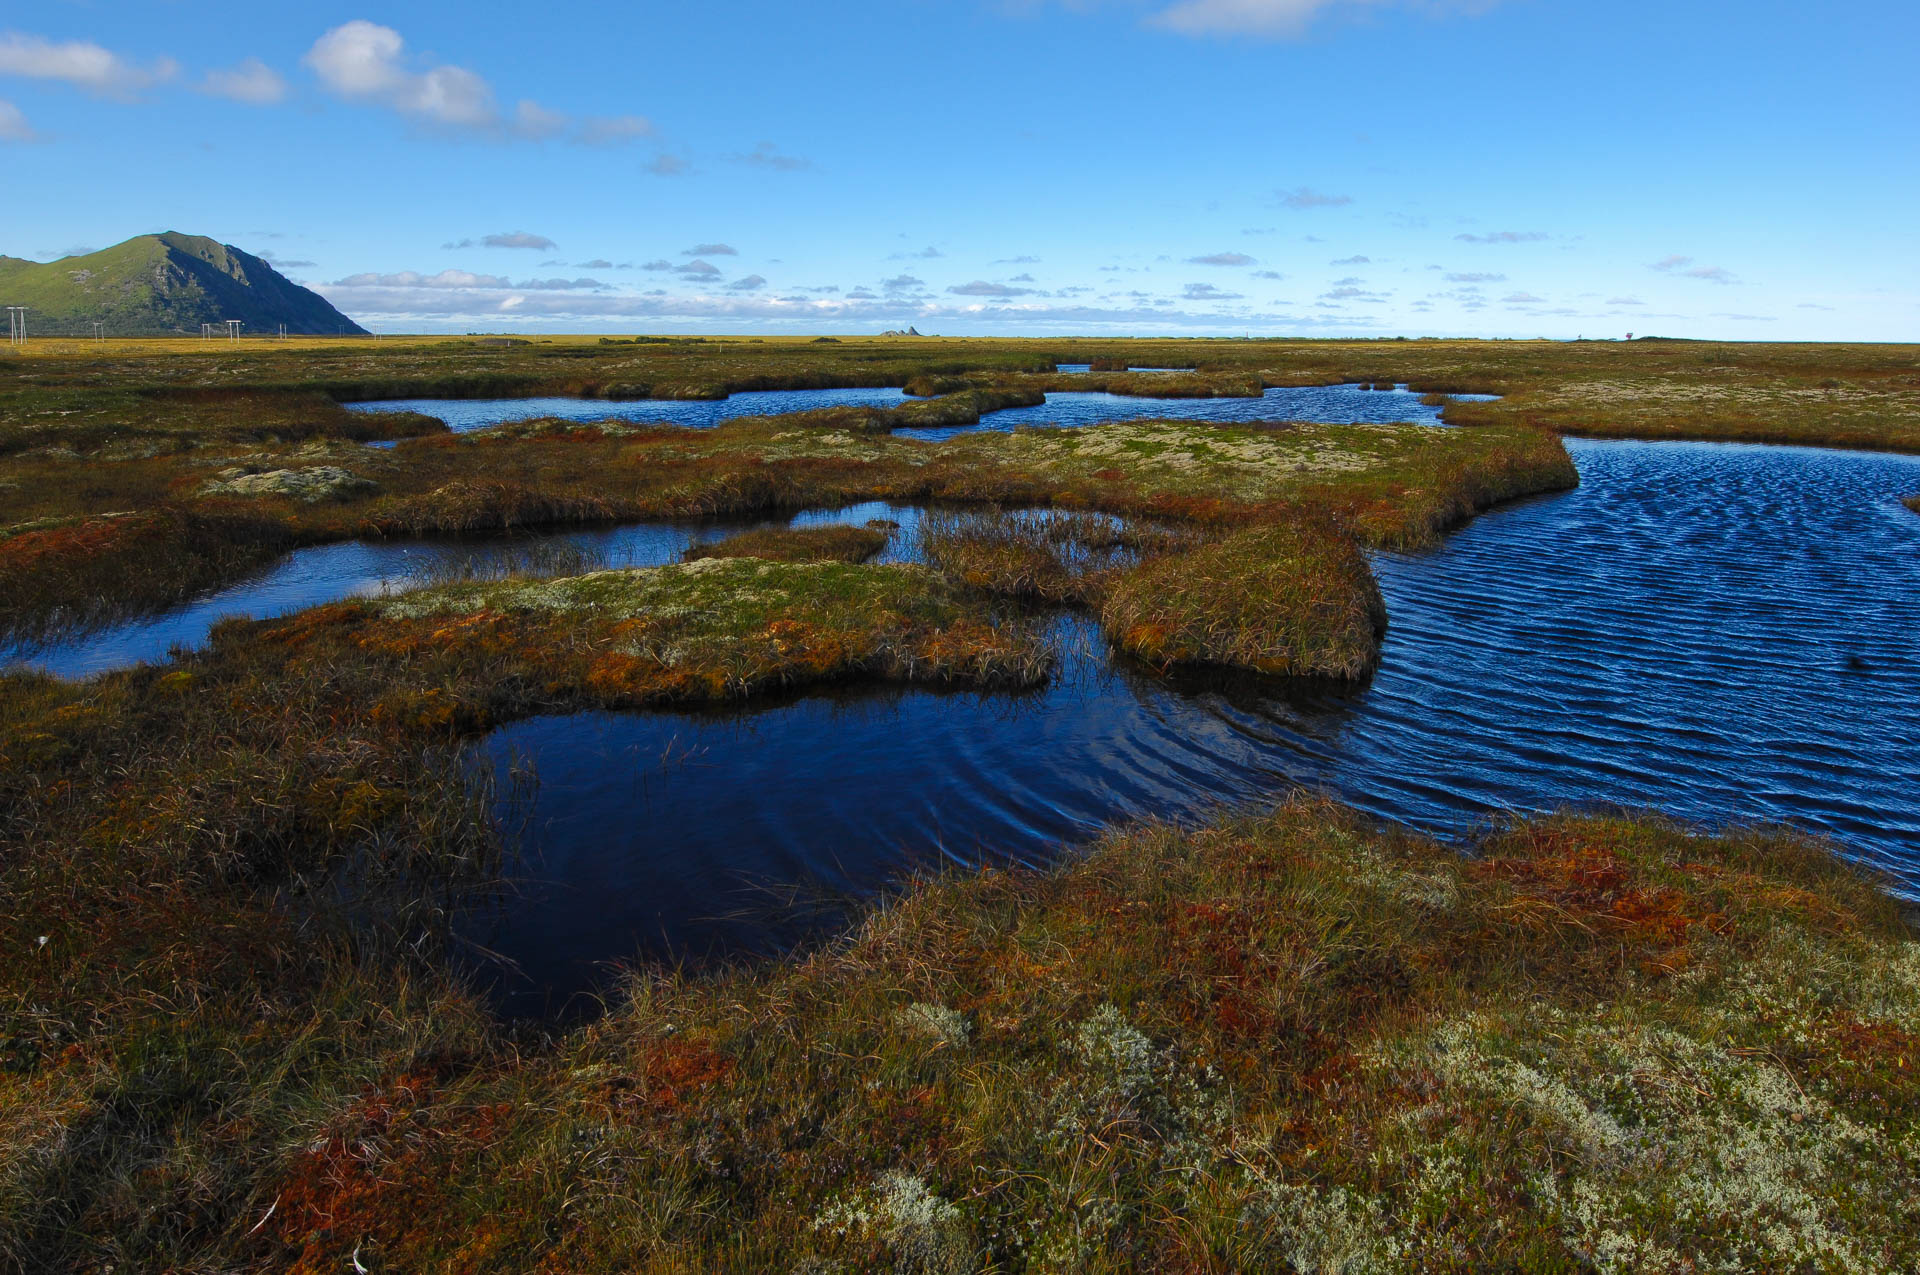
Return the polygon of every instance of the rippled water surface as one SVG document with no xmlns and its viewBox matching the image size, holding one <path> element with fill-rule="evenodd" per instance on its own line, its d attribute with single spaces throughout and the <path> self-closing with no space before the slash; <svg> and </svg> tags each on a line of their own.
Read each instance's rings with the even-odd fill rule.
<svg viewBox="0 0 1920 1275">
<path fill-rule="evenodd" d="M 1296 785 L 1329 790 L 1376 814 L 1454 833 L 1502 811 L 1616 804 L 1653 807 L 1702 822 L 1788 818 L 1823 832 L 1920 887 L 1920 520 L 1893 499 L 1920 488 L 1920 459 L 1784 448 L 1570 441 L 1583 486 L 1483 516 L 1431 552 L 1377 560 L 1392 620 L 1380 675 L 1361 691 L 1291 696 L 1275 684 L 1171 684 L 1110 665 L 1091 623 L 1063 619 L 1064 669 L 1048 689 L 1018 697 L 903 691 L 816 697 L 739 714 L 589 714 L 522 721 L 488 736 L 476 756 L 508 792 L 516 769 L 538 773 L 533 796 L 501 803 L 528 850 L 523 890 L 475 923 L 473 937 L 520 965 L 505 987 L 510 1007 L 536 1013 L 599 977 L 602 962 L 649 954 L 768 948 L 805 934 L 821 913 L 791 902 L 861 895 L 907 867 L 945 858 L 1043 860 L 1120 816 L 1199 814 L 1218 802 L 1263 799 Z"/>
</svg>

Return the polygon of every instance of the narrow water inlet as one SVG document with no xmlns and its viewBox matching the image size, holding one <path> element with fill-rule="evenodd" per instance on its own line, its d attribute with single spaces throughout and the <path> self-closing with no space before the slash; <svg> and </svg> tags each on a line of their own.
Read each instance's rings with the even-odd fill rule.
<svg viewBox="0 0 1920 1275">
<path fill-rule="evenodd" d="M 1890 871 L 1907 894 L 1920 890 L 1920 653 L 1920 522 L 1896 502 L 1920 482 L 1920 458 L 1774 447 L 1569 440 L 1583 486 L 1486 514 L 1429 552 L 1375 558 L 1391 619 L 1380 674 L 1361 690 L 1301 691 L 1276 682 L 1167 682 L 1112 663 L 1091 620 L 1061 618 L 1062 672 L 1045 690 L 1014 697 L 894 689 L 845 691 L 734 713 L 593 713 L 516 722 L 477 744 L 473 764 L 505 793 L 515 772 L 538 776 L 528 800 L 502 804 L 500 817 L 521 832 L 524 880 L 510 896 L 470 917 L 469 936 L 518 966 L 498 984 L 510 1012 L 541 1013 L 605 979 L 607 961 L 768 950 L 803 938 L 844 913 L 826 904 L 865 896 L 910 868 L 987 861 L 1044 862 L 1118 818 L 1199 816 L 1222 802 L 1262 801 L 1299 786 L 1330 791 L 1379 816 L 1454 835 L 1500 813 L 1577 806 L 1649 807 L 1703 823 L 1788 820 L 1835 837 L 1842 851 Z"/>
<path fill-rule="evenodd" d="M 348 598 L 381 596 L 436 581 L 464 570 L 483 575 L 544 556 L 571 555 L 594 565 L 588 569 L 656 566 L 679 561 L 688 547 L 745 531 L 838 524 L 858 526 L 877 519 L 897 524 L 884 551 L 873 560 L 880 563 L 918 560 L 918 524 L 925 511 L 915 506 L 873 501 L 779 517 L 650 521 L 610 527 L 552 529 L 483 535 L 345 541 L 297 550 L 232 584 L 159 614 L 113 622 L 38 645 L 0 646 L 0 667 L 23 666 L 70 678 L 87 677 L 144 662 L 161 663 L 175 647 L 193 649 L 203 645 L 215 624 L 232 617 L 269 618 Z"/>
</svg>

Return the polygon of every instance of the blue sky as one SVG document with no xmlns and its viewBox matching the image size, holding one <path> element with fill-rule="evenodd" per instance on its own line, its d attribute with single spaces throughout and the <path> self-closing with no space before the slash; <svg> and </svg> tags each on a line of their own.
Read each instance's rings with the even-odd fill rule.
<svg viewBox="0 0 1920 1275">
<path fill-rule="evenodd" d="M 65 3 L 14 6 L 0 27 L 0 252 L 46 260 L 161 228 L 204 233 L 269 257 L 375 330 L 861 332 L 908 324 L 943 334 L 1670 335 L 1747 339 L 1920 340 L 1920 8 L 1908 3 L 1447 0 L 858 0 L 829 7 L 708 0 L 705 4 L 377 4 Z"/>
</svg>

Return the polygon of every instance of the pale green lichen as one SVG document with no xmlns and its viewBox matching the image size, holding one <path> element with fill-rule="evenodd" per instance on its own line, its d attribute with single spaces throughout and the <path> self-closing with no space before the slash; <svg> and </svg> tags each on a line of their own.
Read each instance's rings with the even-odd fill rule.
<svg viewBox="0 0 1920 1275">
<path fill-rule="evenodd" d="M 318 465 L 301 468 L 282 468 L 256 471 L 243 466 L 224 469 L 200 488 L 203 495 L 221 494 L 253 497 L 270 496 L 284 497 L 310 503 L 364 494 L 378 489 L 375 482 L 338 466 Z"/>
<path fill-rule="evenodd" d="M 1559 1223 L 1569 1249 L 1602 1271 L 1668 1270 L 1679 1246 L 1716 1269 L 1815 1269 L 1864 1273 L 1877 1269 L 1872 1253 L 1859 1245 L 1862 1218 L 1872 1217 L 1877 1234 L 1920 1227 L 1920 1207 L 1909 1193 L 1885 1189 L 1892 1179 L 1914 1180 L 1911 1149 L 1840 1113 L 1767 1058 L 1671 1028 L 1607 1014 L 1585 1021 L 1573 1014 L 1540 1014 L 1535 1035 L 1510 1036 L 1505 1025 L 1470 1019 L 1451 1024 L 1436 1036 L 1430 1060 L 1448 1083 L 1471 1095 L 1512 1105 L 1525 1114 L 1560 1153 L 1535 1176 L 1535 1191 Z"/>
<path fill-rule="evenodd" d="M 969 1239 L 962 1210 L 933 1191 L 922 1178 L 896 1169 L 881 1173 L 871 1189 L 830 1203 L 813 1222 L 814 1228 L 844 1238 L 879 1240 L 891 1251 L 897 1271 L 912 1275 L 957 1275 L 974 1269 L 975 1251 Z"/>
<path fill-rule="evenodd" d="M 942 1045 L 952 1048 L 964 1048 L 971 1040 L 972 1026 L 964 1014 L 943 1005 L 915 1002 L 900 1012 L 899 1020 L 904 1027 L 931 1037 Z"/>
</svg>

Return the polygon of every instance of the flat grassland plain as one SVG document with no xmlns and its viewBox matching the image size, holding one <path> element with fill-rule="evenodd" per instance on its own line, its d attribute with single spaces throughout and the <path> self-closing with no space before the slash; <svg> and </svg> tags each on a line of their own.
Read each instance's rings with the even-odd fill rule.
<svg viewBox="0 0 1920 1275">
<path fill-rule="evenodd" d="M 463 740 L 529 713 L 737 701 L 770 691 L 863 678 L 1011 689 L 1048 676 L 1042 608 L 1077 606 L 1141 663 L 1349 680 L 1373 669 L 1386 617 L 1364 551 L 1426 543 L 1494 503 L 1575 483 L 1559 433 L 1920 450 L 1920 347 L 1683 343 L 385 338 L 274 343 L 46 342 L 0 361 L 0 640 L 37 641 L 181 602 L 305 543 L 786 510 L 890 498 L 972 511 L 935 520 L 922 566 L 872 565 L 861 528 L 750 535 L 678 566 L 460 581 L 217 628 L 203 651 L 78 682 L 0 672 L 0 1269 L 359 1270 L 1916 1270 L 1920 1251 L 1920 942 L 1882 886 L 1790 831 L 1696 832 L 1650 817 L 1515 820 L 1466 852 L 1304 797 L 1193 828 L 1123 826 L 1052 870 L 947 875 L 880 900 L 847 932 L 788 959 L 694 972 L 638 968 L 585 1025 L 503 1023 L 456 973 L 442 942 L 448 907 L 492 879 L 510 850 L 458 763 Z M 1445 403 L 1446 428 L 1169 422 L 914 439 L 896 429 L 962 423 L 1058 389 L 1202 398 L 1353 381 L 1500 399 Z M 456 436 L 422 415 L 347 412 L 342 401 L 420 397 L 712 398 L 743 390 L 904 386 L 908 403 L 737 420 L 709 430 L 532 420 Z"/>
</svg>

